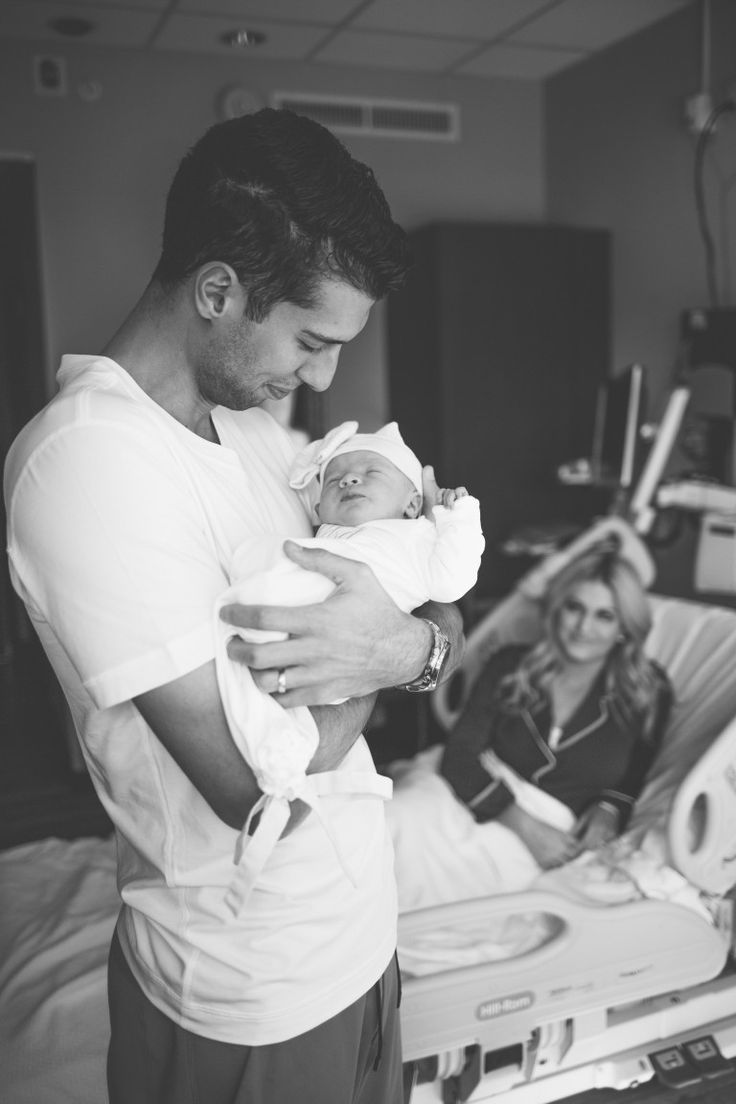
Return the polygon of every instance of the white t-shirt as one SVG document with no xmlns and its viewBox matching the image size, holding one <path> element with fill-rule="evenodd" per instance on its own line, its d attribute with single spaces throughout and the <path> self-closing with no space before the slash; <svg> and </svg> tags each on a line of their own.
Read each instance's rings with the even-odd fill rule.
<svg viewBox="0 0 736 1104">
<path fill-rule="evenodd" d="M 253 532 L 310 536 L 311 524 L 287 481 L 294 450 L 287 434 L 261 409 L 235 413 L 217 407 L 212 416 L 222 445 L 207 442 L 180 425 L 147 396 L 121 367 L 105 357 L 65 356 L 58 375 L 60 393 L 23 431 L 8 454 L 5 482 L 11 574 L 66 694 L 92 779 L 116 829 L 123 914 L 120 935 L 126 958 L 149 999 L 172 1019 L 196 1033 L 227 1042 L 260 1045 L 292 1038 L 340 1012 L 373 985 L 389 962 L 396 943 L 396 904 L 391 849 L 381 801 L 361 796 L 330 797 L 330 819 L 357 884 L 346 879 L 330 843 L 314 815 L 277 845 L 243 913 L 235 918 L 225 904 L 238 833 L 219 820 L 149 728 L 130 699 L 196 669 L 215 656 L 212 607 L 229 581 L 226 568 L 236 547 Z M 341 765 L 347 771 L 374 771 L 370 753 L 361 737 Z"/>
</svg>

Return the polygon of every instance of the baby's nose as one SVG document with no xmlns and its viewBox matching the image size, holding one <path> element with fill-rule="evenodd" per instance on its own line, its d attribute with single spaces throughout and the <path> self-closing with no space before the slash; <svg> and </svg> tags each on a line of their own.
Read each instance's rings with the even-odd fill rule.
<svg viewBox="0 0 736 1104">
<path fill-rule="evenodd" d="M 360 481 L 358 476 L 352 473 L 348 473 L 344 475 L 340 481 L 340 486 L 343 487 L 352 485 L 356 485 Z"/>
</svg>

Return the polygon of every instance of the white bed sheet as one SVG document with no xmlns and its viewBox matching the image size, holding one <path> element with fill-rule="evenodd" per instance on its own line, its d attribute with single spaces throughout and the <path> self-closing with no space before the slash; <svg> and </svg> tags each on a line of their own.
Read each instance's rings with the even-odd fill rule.
<svg viewBox="0 0 736 1104">
<path fill-rule="evenodd" d="M 0 855 L 0 1096 L 5 1104 L 102 1104 L 106 1101 L 105 1060 L 109 1035 L 106 977 L 108 951 L 119 908 L 115 870 L 115 847 L 113 839 L 88 838 L 71 841 L 52 838 L 8 850 Z"/>
</svg>

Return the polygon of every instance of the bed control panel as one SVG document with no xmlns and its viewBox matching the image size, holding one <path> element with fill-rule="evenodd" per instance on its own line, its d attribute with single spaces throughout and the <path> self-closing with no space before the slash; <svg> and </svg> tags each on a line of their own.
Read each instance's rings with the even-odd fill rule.
<svg viewBox="0 0 736 1104">
<path fill-rule="evenodd" d="M 657 1079 L 668 1087 L 676 1089 L 686 1089 L 710 1080 L 733 1079 L 736 1084 L 736 1066 L 723 1055 L 713 1037 L 707 1035 L 652 1052 L 648 1056 Z"/>
</svg>

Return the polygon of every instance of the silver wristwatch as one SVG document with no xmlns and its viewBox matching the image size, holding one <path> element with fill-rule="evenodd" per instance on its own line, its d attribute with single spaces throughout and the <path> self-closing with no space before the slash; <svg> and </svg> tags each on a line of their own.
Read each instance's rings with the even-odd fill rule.
<svg viewBox="0 0 736 1104">
<path fill-rule="evenodd" d="M 433 635 L 433 641 L 432 648 L 423 672 L 415 679 L 396 688 L 416 693 L 432 691 L 436 688 L 450 649 L 450 641 L 437 624 L 428 619 L 424 618 L 425 623 L 431 628 Z"/>
</svg>

